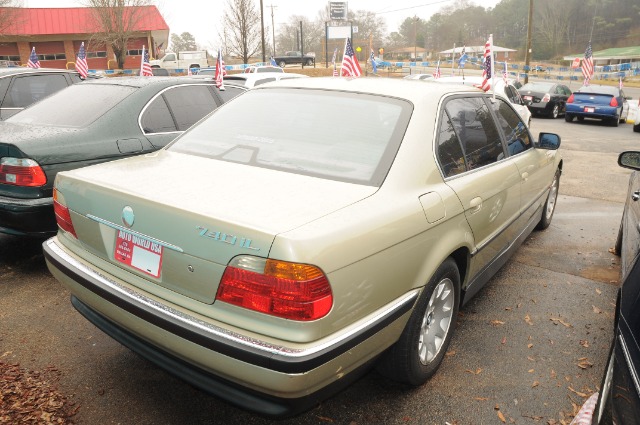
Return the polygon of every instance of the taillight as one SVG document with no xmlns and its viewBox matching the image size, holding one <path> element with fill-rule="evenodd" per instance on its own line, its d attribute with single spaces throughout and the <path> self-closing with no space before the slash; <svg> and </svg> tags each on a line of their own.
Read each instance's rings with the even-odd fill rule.
<svg viewBox="0 0 640 425">
<path fill-rule="evenodd" d="M 574 101 L 574 96 L 572 93 L 568 99 L 567 98 L 567 103 L 573 103 Z"/>
<path fill-rule="evenodd" d="M 71 218 L 69 210 L 64 203 L 64 199 L 57 189 L 54 188 L 53 193 L 53 199 L 54 211 L 57 223 L 59 228 L 67 232 L 77 239 L 77 237 Z"/>
<path fill-rule="evenodd" d="M 612 107 L 618 107 L 618 103 L 616 98 L 614 97 L 612 97 L 609 105 Z"/>
<path fill-rule="evenodd" d="M 312 265 L 294 263 L 248 256 L 238 256 L 227 267 L 221 280 L 217 294 L 216 299 L 222 301 L 248 309 L 283 318 L 299 321 L 309 321 L 318 319 L 327 315 L 333 306 L 333 298 L 331 288 L 327 278 L 322 270 Z"/>
<path fill-rule="evenodd" d="M 543 97 L 541 101 L 544 102 L 549 102 L 551 98 L 550 99 L 550 94 L 548 93 L 546 93 Z"/>
<path fill-rule="evenodd" d="M 34 187 L 46 185 L 47 179 L 45 173 L 36 161 L 26 158 L 19 158 L 5 157 L 0 159 L 0 184 L 6 184 L 20 186 L 25 186 Z"/>
</svg>

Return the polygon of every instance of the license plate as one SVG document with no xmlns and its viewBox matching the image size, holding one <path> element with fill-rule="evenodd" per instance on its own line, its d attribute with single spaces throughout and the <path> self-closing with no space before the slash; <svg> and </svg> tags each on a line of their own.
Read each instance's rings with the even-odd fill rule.
<svg viewBox="0 0 640 425">
<path fill-rule="evenodd" d="M 524 100 L 531 101 L 533 100 L 533 97 L 531 96 L 525 96 L 527 95 L 523 96 Z"/>
<path fill-rule="evenodd" d="M 159 244 L 141 236 L 121 230 L 117 230 L 114 258 L 118 261 L 154 277 L 158 278 L 160 274 L 162 262 L 163 247 Z"/>
<path fill-rule="evenodd" d="M 590 113 L 594 113 L 595 112 L 595 108 L 591 107 L 585 107 L 584 110 L 584 112 Z"/>
</svg>

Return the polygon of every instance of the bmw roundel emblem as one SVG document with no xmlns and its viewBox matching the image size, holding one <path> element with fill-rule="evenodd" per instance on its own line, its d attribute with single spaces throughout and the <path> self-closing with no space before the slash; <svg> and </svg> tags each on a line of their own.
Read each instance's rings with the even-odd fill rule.
<svg viewBox="0 0 640 425">
<path fill-rule="evenodd" d="M 135 216 L 133 210 L 130 206 L 125 206 L 122 211 L 122 221 L 124 225 L 128 228 L 129 228 L 133 225 L 135 220 Z"/>
</svg>

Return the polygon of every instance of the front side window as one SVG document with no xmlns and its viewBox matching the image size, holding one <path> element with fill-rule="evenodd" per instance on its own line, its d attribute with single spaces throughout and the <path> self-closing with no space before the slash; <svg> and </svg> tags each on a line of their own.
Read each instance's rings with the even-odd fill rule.
<svg viewBox="0 0 640 425">
<path fill-rule="evenodd" d="M 533 146 L 530 134 L 520 117 L 508 104 L 500 99 L 496 99 L 491 105 L 498 119 L 498 124 L 501 128 L 506 138 L 509 155 L 515 155 L 528 149 Z"/>
<path fill-rule="evenodd" d="M 168 149 L 175 151 L 258 167 L 334 180 L 374 186 L 379 186 L 386 176 L 399 147 L 413 108 L 409 102 L 388 97 L 353 93 L 328 92 L 324 90 L 302 89 L 269 88 L 252 90 L 223 105 L 207 118 L 174 142 Z"/>
</svg>

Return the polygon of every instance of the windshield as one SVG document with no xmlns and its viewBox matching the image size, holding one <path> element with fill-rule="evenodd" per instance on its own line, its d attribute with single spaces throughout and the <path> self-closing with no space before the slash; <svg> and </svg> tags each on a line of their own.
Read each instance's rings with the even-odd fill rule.
<svg viewBox="0 0 640 425">
<path fill-rule="evenodd" d="M 381 96 L 313 90 L 275 88 L 250 91 L 219 108 L 216 112 L 173 143 L 169 150 L 255 166 L 355 183 L 378 186 L 382 183 L 392 162 L 408 123 L 412 108 L 408 102 Z"/>
<path fill-rule="evenodd" d="M 34 123 L 39 125 L 63 127 L 86 127 L 136 90 L 134 87 L 114 85 L 78 83 L 68 87 L 48 97 L 6 120 L 9 122 L 30 124 Z"/>
</svg>

